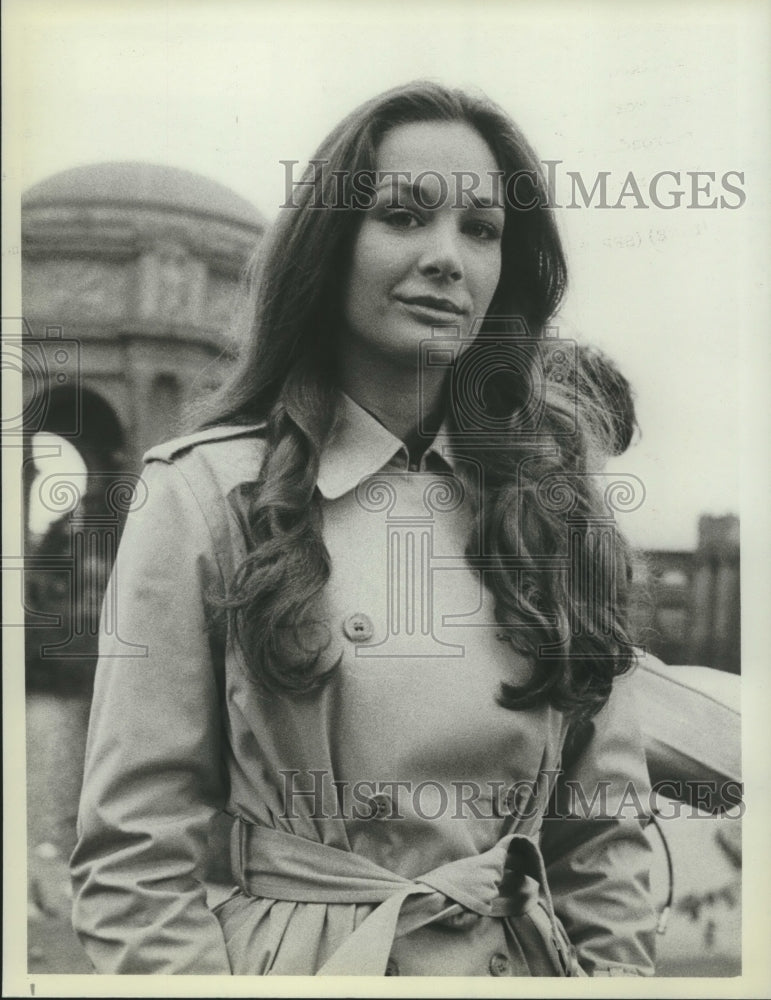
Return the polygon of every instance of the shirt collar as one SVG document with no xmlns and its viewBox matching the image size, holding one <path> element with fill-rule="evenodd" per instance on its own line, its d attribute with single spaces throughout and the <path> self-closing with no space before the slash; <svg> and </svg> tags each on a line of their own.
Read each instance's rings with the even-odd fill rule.
<svg viewBox="0 0 771 1000">
<path fill-rule="evenodd" d="M 337 499 L 353 489 L 363 479 L 379 471 L 400 455 L 403 469 L 407 470 L 407 451 L 404 443 L 375 418 L 344 393 L 340 392 L 337 418 L 331 435 L 321 454 L 317 485 L 323 497 L 329 500 Z M 449 432 L 443 423 L 434 441 L 427 450 L 440 458 L 447 467 L 452 469 L 454 464 L 449 448 Z"/>
</svg>

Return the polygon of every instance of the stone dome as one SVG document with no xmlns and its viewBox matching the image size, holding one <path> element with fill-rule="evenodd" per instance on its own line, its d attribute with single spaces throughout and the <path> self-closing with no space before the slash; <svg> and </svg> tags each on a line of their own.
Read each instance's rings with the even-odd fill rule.
<svg viewBox="0 0 771 1000">
<path fill-rule="evenodd" d="M 199 174 L 180 168 L 141 162 L 107 162 L 76 167 L 58 173 L 29 188 L 22 197 L 22 207 L 27 208 L 55 206 L 79 207 L 113 205 L 134 208 L 142 206 L 168 209 L 223 219 L 264 229 L 268 221 L 255 206 L 225 186 Z"/>
</svg>

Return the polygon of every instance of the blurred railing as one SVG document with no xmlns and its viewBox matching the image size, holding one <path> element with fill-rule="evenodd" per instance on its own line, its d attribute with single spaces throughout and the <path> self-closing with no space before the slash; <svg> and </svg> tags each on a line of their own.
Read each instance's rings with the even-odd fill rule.
<svg viewBox="0 0 771 1000">
<path fill-rule="evenodd" d="M 636 572 L 633 586 L 632 609 L 634 627 L 643 645 L 667 664 L 699 664 L 736 673 L 740 673 L 740 652 L 741 644 L 739 519 L 733 515 L 718 517 L 703 515 L 699 521 L 698 548 L 694 551 L 649 551 L 644 553 Z"/>
</svg>

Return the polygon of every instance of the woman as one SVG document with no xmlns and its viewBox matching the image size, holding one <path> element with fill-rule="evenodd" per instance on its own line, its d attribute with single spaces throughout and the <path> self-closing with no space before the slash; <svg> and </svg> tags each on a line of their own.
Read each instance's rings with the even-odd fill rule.
<svg viewBox="0 0 771 1000">
<path fill-rule="evenodd" d="M 587 526 L 607 511 L 583 471 L 592 435 L 575 398 L 544 376 L 545 328 L 566 284 L 564 259 L 535 154 L 505 114 L 488 101 L 420 82 L 382 95 L 352 113 L 322 144 L 307 184 L 298 184 L 262 258 L 251 337 L 204 431 L 148 453 L 146 503 L 129 517 L 113 577 L 119 639 L 103 631 L 73 871 L 76 927 L 99 972 L 480 975 L 646 974 L 652 972 L 653 913 L 647 887 L 648 848 L 639 817 L 649 784 L 626 673 L 632 654 L 608 579 L 624 580 L 626 552 L 618 537 L 601 561 Z M 201 881 L 208 821 L 222 807 L 233 817 L 233 895 L 211 913 Z M 568 557 L 568 541 L 596 584 L 591 598 Z M 628 813 L 630 786 L 639 806 Z"/>
</svg>

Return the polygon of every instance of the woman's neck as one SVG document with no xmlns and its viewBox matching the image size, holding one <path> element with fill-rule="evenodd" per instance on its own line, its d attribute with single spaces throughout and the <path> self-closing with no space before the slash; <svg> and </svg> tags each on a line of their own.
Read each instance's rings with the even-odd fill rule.
<svg viewBox="0 0 771 1000">
<path fill-rule="evenodd" d="M 389 431 L 401 440 L 407 442 L 416 438 L 419 427 L 436 431 L 440 422 L 439 417 L 444 379 L 444 372 L 437 370 L 424 372 L 423 378 L 419 380 L 417 367 L 413 370 L 380 364 L 357 364 L 347 357 L 340 373 L 340 386 L 348 396 L 378 419 Z"/>
</svg>

